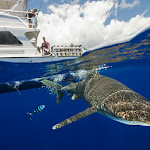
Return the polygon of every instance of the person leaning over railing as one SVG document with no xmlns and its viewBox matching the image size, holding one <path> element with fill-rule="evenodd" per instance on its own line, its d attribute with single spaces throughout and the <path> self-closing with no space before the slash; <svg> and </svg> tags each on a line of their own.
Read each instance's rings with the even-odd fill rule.
<svg viewBox="0 0 150 150">
<path fill-rule="evenodd" d="M 28 14 L 29 24 L 29 28 L 31 28 L 35 26 L 37 24 L 33 24 L 31 18 L 33 18 L 34 17 L 35 19 L 37 10 L 35 7 L 33 10 L 28 10 Z"/>
</svg>

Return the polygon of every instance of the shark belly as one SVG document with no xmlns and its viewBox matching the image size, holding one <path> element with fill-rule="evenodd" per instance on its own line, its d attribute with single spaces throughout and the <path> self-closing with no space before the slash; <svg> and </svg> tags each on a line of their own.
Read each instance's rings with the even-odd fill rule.
<svg viewBox="0 0 150 150">
<path fill-rule="evenodd" d="M 106 114 L 107 117 L 118 122 L 129 125 L 135 125 L 146 126 L 150 126 L 150 124 L 148 123 L 146 123 L 138 121 L 129 121 L 121 118 L 117 118 L 108 114 Z"/>
</svg>

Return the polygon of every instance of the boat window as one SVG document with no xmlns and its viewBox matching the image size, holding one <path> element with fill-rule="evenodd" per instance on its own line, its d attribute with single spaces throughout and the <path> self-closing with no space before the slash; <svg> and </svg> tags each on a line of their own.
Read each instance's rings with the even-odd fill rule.
<svg viewBox="0 0 150 150">
<path fill-rule="evenodd" d="M 0 31 L 0 45 L 22 45 L 22 44 L 13 34 L 8 31 Z"/>
</svg>

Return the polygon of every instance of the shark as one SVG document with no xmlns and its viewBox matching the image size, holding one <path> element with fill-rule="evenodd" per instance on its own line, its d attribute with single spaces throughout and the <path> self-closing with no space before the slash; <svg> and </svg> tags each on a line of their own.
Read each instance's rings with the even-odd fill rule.
<svg viewBox="0 0 150 150">
<path fill-rule="evenodd" d="M 122 83 L 112 78 L 101 75 L 96 71 L 95 71 L 90 74 L 89 74 L 85 80 L 75 83 L 70 83 L 70 84 L 63 87 L 59 88 L 59 93 L 57 91 L 57 103 L 60 102 L 64 92 L 68 92 L 68 96 L 72 96 L 71 99 L 74 100 L 81 98 L 87 103 L 89 107 L 85 110 L 76 114 L 57 124 L 52 127 L 53 131 L 54 130 L 58 129 L 64 126 L 88 116 L 94 113 L 99 113 L 116 121 L 129 125 L 133 125 L 150 126 L 150 101 L 149 101 L 145 98 L 139 94 L 132 90 Z M 51 83 L 47 81 L 42 81 L 47 87 L 52 85 L 52 81 Z M 60 92 L 61 96 L 59 96 Z"/>
</svg>

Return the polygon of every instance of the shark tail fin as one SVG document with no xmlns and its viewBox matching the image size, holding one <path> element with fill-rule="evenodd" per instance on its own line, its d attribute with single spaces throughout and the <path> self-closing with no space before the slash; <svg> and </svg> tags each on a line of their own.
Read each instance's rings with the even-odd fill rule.
<svg viewBox="0 0 150 150">
<path fill-rule="evenodd" d="M 92 114 L 96 112 L 97 112 L 97 108 L 95 107 L 90 107 L 92 108 L 87 108 L 87 109 L 71 117 L 61 122 L 60 123 L 53 126 L 52 129 L 55 130 L 64 126 L 71 123 L 83 118 Z"/>
<path fill-rule="evenodd" d="M 33 114 L 28 112 L 27 114 L 30 115 L 30 120 L 32 120 L 32 118 Z"/>
</svg>

